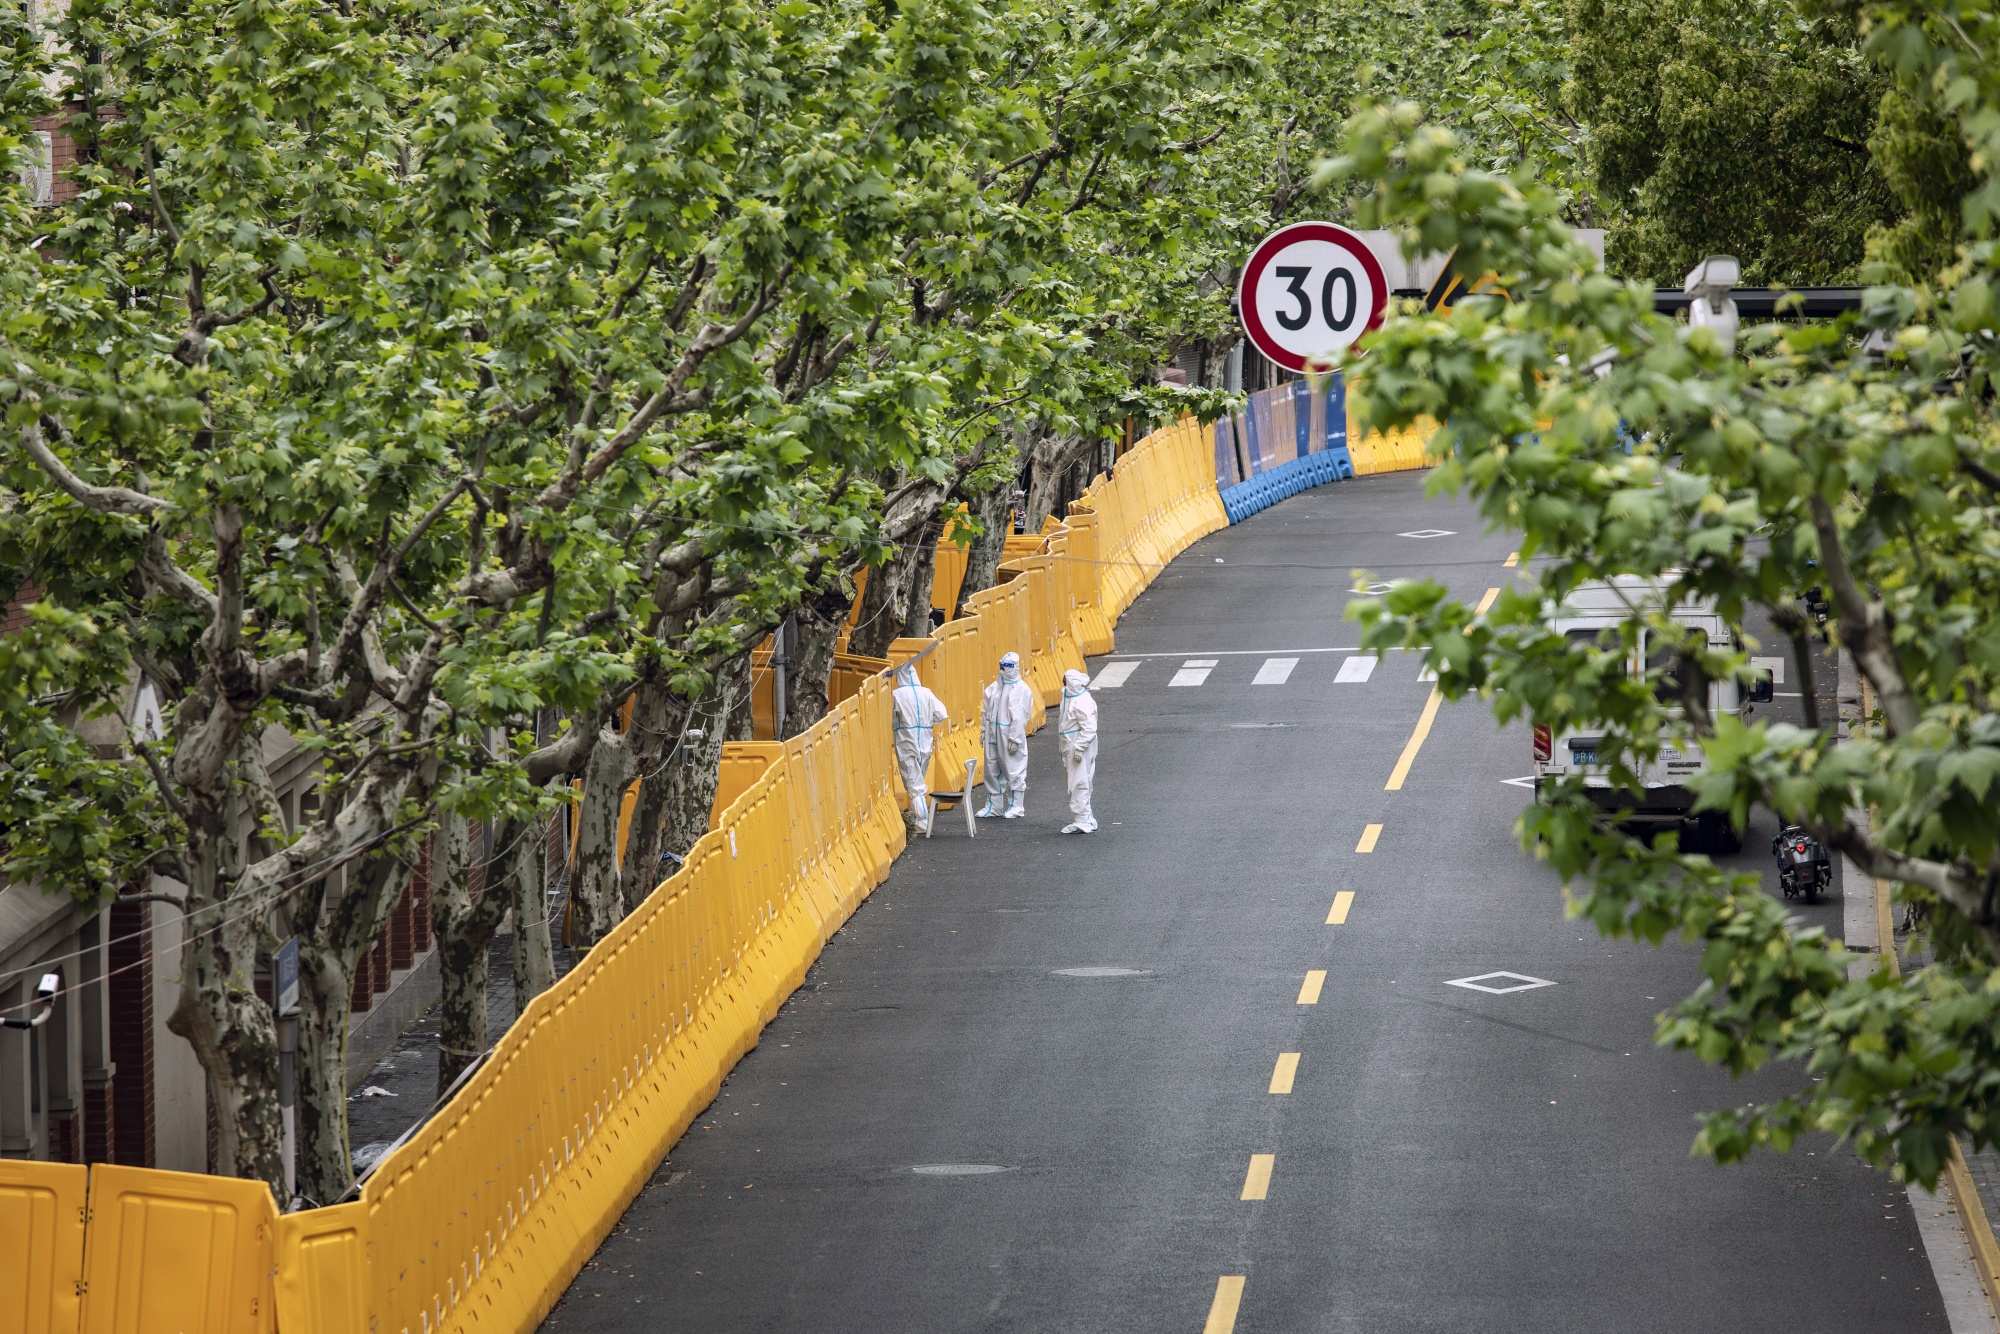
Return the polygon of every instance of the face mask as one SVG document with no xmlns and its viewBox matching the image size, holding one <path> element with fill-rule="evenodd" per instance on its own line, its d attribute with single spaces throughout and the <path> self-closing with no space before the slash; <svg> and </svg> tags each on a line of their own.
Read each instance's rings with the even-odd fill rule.
<svg viewBox="0 0 2000 1334">
<path fill-rule="evenodd" d="M 1018 667 L 1004 666 L 1000 668 L 1000 681 L 1011 684 L 1019 681 L 1020 675 Z"/>
</svg>

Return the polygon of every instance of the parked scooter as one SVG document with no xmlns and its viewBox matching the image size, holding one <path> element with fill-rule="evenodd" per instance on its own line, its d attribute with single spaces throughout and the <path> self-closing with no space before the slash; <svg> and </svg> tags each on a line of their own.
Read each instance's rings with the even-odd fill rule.
<svg viewBox="0 0 2000 1334">
<path fill-rule="evenodd" d="M 1788 825 L 1772 840 L 1772 851 L 1777 861 L 1782 889 L 1786 898 L 1802 897 L 1809 903 L 1816 901 L 1819 894 L 1831 887 L 1832 863 L 1824 846 L 1798 825 Z"/>
</svg>

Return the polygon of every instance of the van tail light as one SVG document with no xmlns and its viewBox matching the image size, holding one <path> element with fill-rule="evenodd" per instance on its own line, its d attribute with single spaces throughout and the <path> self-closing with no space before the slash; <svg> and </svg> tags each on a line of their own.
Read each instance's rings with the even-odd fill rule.
<svg viewBox="0 0 2000 1334">
<path fill-rule="evenodd" d="M 1533 728 L 1533 749 L 1534 759 L 1539 762 L 1549 762 L 1553 756 L 1552 728 L 1545 725 L 1538 725 Z"/>
</svg>

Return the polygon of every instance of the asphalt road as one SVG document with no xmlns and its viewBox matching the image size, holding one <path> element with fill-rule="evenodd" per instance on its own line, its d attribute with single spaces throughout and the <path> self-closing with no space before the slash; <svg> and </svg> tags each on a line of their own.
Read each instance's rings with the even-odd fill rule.
<svg viewBox="0 0 2000 1334">
<path fill-rule="evenodd" d="M 1111 662 L 1137 662 L 1123 686 L 1102 690 L 1096 837 L 1068 837 L 1052 728 L 1034 739 L 1027 820 L 982 823 L 976 842 L 950 817 L 912 850 L 844 930 L 548 1320 L 551 1331 L 1223 1331 L 1237 1276 L 1236 1331 L 1914 1331 L 1946 1329 L 1938 1290 L 1903 1190 L 1827 1142 L 1724 1170 L 1689 1156 L 1695 1114 L 1781 1087 L 1768 1076 L 1742 1084 L 1651 1044 L 1655 1016 L 1693 985 L 1691 953 L 1606 941 L 1564 919 L 1560 888 L 1511 836 L 1531 765 L 1525 728 L 1499 729 L 1479 702 L 1444 708 L 1399 792 L 1384 787 L 1430 692 L 1413 657 L 1387 656 L 1364 682 L 1336 680 L 1358 633 L 1342 616 L 1354 569 L 1437 576 L 1470 601 L 1506 579 L 1507 537 L 1486 537 L 1466 506 L 1423 499 L 1421 477 L 1391 475 L 1317 489 L 1204 541 L 1176 562 L 1125 617 Z M 1448 984 L 1501 969 L 1549 984 L 1497 996 Z M 1772 826 L 1764 815 L 1741 861 L 1762 869 Z M 1187 661 L 1215 661 L 1200 685 L 1170 685 Z M 1298 659 L 1281 684 L 1254 684 L 1274 658 Z M 1838 900 L 1801 912 L 1840 932 Z M 1286 1053 L 1298 1054 L 1289 1093 L 1273 1092 Z M 1299 1003 L 1313 970 L 1326 972 L 1315 1004 Z"/>
</svg>

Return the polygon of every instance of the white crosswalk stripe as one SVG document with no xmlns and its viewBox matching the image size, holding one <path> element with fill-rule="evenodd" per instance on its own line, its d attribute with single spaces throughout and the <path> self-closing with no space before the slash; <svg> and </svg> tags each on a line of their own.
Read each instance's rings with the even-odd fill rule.
<svg viewBox="0 0 2000 1334">
<path fill-rule="evenodd" d="M 1093 689 L 1105 689 L 1122 687 L 1141 662 L 1128 660 L 1108 663 L 1101 667 L 1089 686 Z"/>
<path fill-rule="evenodd" d="M 1216 659 L 1191 659 L 1187 660 L 1168 683 L 1170 687 L 1191 687 L 1203 684 L 1210 672 L 1218 664 Z"/>
<path fill-rule="evenodd" d="M 1252 685 L 1283 685 L 1300 660 L 1295 657 L 1269 658 L 1260 668 L 1253 680 Z"/>
<path fill-rule="evenodd" d="M 1362 683 L 1368 681 L 1379 660 L 1374 655 L 1358 655 L 1344 659 L 1335 678 L 1336 683 Z"/>
</svg>

